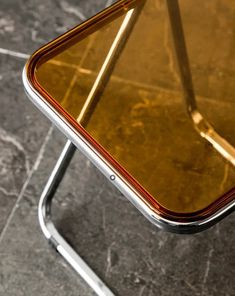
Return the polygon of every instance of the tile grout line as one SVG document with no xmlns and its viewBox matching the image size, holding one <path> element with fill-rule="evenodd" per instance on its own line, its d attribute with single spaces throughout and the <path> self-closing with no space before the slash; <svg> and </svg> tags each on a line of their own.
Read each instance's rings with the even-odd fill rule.
<svg viewBox="0 0 235 296">
<path fill-rule="evenodd" d="M 70 64 L 64 63 L 60 61 L 49 61 L 53 64 L 60 66 L 65 66 L 70 67 L 74 69 L 78 70 L 78 72 L 84 74 L 97 75 L 97 73 L 95 71 L 80 67 L 79 66 L 74 64 Z M 141 87 L 152 89 L 157 89 L 158 91 L 160 87 L 156 87 L 148 84 L 144 84 L 137 82 L 121 78 L 122 77 L 114 76 L 114 74 L 111 78 L 120 82 L 125 83 L 135 84 Z M 30 56 L 30 55 L 14 51 L 5 49 L 4 48 L 0 48 L 0 54 L 7 55 L 24 59 L 28 59 Z M 75 75 L 76 77 L 76 72 Z M 70 86 L 69 89 L 70 91 Z"/>
<path fill-rule="evenodd" d="M 35 162 L 30 171 L 26 180 L 23 185 L 21 190 L 15 203 L 10 213 L 1 233 L 0 234 L 0 245 L 6 232 L 10 224 L 15 213 L 17 208 L 20 201 L 23 197 L 26 189 L 35 171 L 37 170 L 40 163 L 44 155 L 45 150 L 48 143 L 51 137 L 54 127 L 52 124 L 48 131 L 43 143 L 40 149 L 37 157 Z"/>
<path fill-rule="evenodd" d="M 23 185 L 21 190 L 18 196 L 5 224 L 0 234 L 0 243 L 1 243 L 8 228 L 16 211 L 17 208 L 20 201 L 23 197 L 26 189 L 34 173 L 38 168 L 39 164 L 40 164 L 44 154 L 46 146 L 51 136 L 53 130 L 53 126 L 51 126 L 47 134 L 41 147 L 36 160 L 30 172 L 29 173 L 27 178 Z M 0 54 L 6 55 L 23 59 L 29 59 L 30 55 L 12 50 L 9 50 L 4 48 L 0 48 Z M 109 0 L 107 0 L 106 8 L 108 6 Z M 83 54 L 86 55 L 86 54 L 87 53 Z"/>
<path fill-rule="evenodd" d="M 27 59 L 31 56 L 28 54 L 26 54 L 15 51 L 2 48 L 0 48 L 0 54 L 2 54 L 11 56 L 20 58 L 25 59 Z"/>
<path fill-rule="evenodd" d="M 134 85 L 138 87 L 145 88 L 152 91 L 155 90 L 160 91 L 169 92 L 173 94 L 179 93 L 180 91 L 173 89 L 166 88 L 159 86 L 152 85 L 147 83 L 147 84 L 132 80 L 126 79 L 112 74 L 111 79 L 121 83 L 130 84 Z M 97 72 L 92 70 L 80 67 L 81 68 L 77 69 L 77 65 L 73 64 L 69 64 L 59 61 L 51 61 L 51 63 L 55 65 L 69 67 L 77 70 L 79 73 L 89 75 L 97 75 Z M 16 57 L 24 59 L 28 59 L 31 55 L 27 54 L 10 50 L 4 49 L 5 48 L 0 48 L 0 54 Z M 208 99 L 208 97 L 206 97 L 198 96 L 198 98 Z M 215 100 L 212 98 L 210 98 L 210 100 Z"/>
<path fill-rule="evenodd" d="M 179 91 L 177 90 L 171 89 L 167 89 L 160 86 L 150 85 L 152 84 L 147 84 L 132 80 L 126 79 L 112 74 L 111 79 L 118 81 L 116 82 L 124 83 L 128 83 L 134 85 L 138 87 L 145 88 L 150 90 L 165 91 L 169 92 L 173 94 L 179 93 Z M 73 68 L 78 70 L 79 73 L 89 75 L 97 75 L 97 72 L 96 72 L 92 70 L 80 67 L 81 68 L 77 69 L 78 65 L 73 64 L 69 64 L 59 61 L 51 61 L 51 63 L 60 66 L 64 66 Z M 2 48 L 0 48 L 0 54 L 16 57 L 24 59 L 29 59 L 30 55 Z M 199 96 L 197 97 L 200 98 L 207 99 L 207 97 L 203 97 Z"/>
<path fill-rule="evenodd" d="M 28 175 L 26 180 L 23 185 L 13 207 L 3 228 L 0 234 L 0 243 L 1 243 L 8 228 L 13 218 L 20 201 L 23 197 L 26 189 L 34 173 L 38 168 L 41 162 L 44 155 L 45 149 L 49 140 L 50 140 L 52 134 L 53 128 L 53 124 L 49 129 L 49 130 L 39 151 L 38 155 L 34 164 Z M 9 50 L 4 48 L 0 48 L 0 54 L 6 55 L 18 58 L 25 59 L 29 59 L 30 55 L 12 50 Z M 110 5 L 111 0 L 107 0 L 106 7 Z"/>
<path fill-rule="evenodd" d="M 139 87 L 146 88 L 152 90 L 163 90 L 165 91 L 167 89 L 157 86 L 156 86 L 149 84 L 141 83 L 137 81 L 125 79 L 118 76 L 112 75 L 111 79 L 115 80 L 118 82 L 123 83 L 127 83 L 138 86 Z M 70 67 L 73 69 L 77 70 L 79 73 L 89 75 L 97 75 L 97 72 L 96 72 L 92 70 L 80 67 L 77 65 L 73 64 L 69 64 L 59 61 L 49 61 L 50 63 L 55 65 L 62 66 Z M 0 49 L 0 54 L 16 57 L 24 59 L 29 59 L 30 55 L 14 51 L 1 48 Z M 169 90 L 170 92 L 175 93 L 177 92 L 173 90 Z M 78 73 L 75 73 L 73 78 L 76 78 L 76 74 Z M 68 88 L 69 92 L 71 87 Z"/>
<path fill-rule="evenodd" d="M 67 100 L 71 92 L 71 91 L 75 84 L 79 74 L 79 70 L 82 66 L 82 65 L 88 54 L 90 49 L 94 42 L 94 36 L 90 36 L 88 42 L 88 43 L 84 52 L 79 63 L 76 67 L 76 69 L 70 82 L 68 89 L 67 89 L 65 94 L 61 102 L 61 105 L 63 105 Z"/>
<path fill-rule="evenodd" d="M 4 48 L 0 48 L 0 54 L 8 55 L 11 56 L 20 58 L 24 59 L 28 59 L 30 56 L 31 55 L 19 52 L 13 50 L 9 50 Z M 107 0 L 106 3 L 105 8 L 106 8 L 111 5 L 113 1 L 111 0 Z M 82 21 L 84 21 L 88 18 L 85 16 L 81 13 L 82 14 L 79 14 L 80 17 Z"/>
</svg>

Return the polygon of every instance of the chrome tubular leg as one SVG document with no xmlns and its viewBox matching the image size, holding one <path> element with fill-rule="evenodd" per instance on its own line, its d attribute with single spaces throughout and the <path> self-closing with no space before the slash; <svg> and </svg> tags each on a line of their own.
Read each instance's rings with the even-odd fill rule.
<svg viewBox="0 0 235 296">
<path fill-rule="evenodd" d="M 109 80 L 118 59 L 126 44 L 134 26 L 145 3 L 145 1 L 140 1 L 140 4 L 135 8 L 129 10 L 126 15 L 116 36 L 112 44 L 103 64 L 87 98 L 77 119 L 77 121 L 81 123 L 84 127 L 88 123 L 90 116 L 99 100 L 99 99 Z"/>
<path fill-rule="evenodd" d="M 111 291 L 90 268 L 65 240 L 58 231 L 53 223 L 51 210 L 52 200 L 76 150 L 75 144 L 68 140 L 54 168 L 42 193 L 39 204 L 38 213 L 40 226 L 46 238 L 56 249 L 62 256 L 99 296 L 115 296 Z M 102 92 L 111 75 L 116 62 L 128 39 L 135 23 L 142 8 L 142 4 L 136 8 L 131 10 L 127 13 L 115 39 L 103 64 L 95 82 L 77 120 L 82 124 L 86 125 L 94 108 L 97 103 Z"/>
<path fill-rule="evenodd" d="M 52 220 L 51 210 L 52 200 L 61 181 L 68 167 L 76 149 L 73 143 L 68 140 L 52 172 L 44 189 L 40 199 L 38 210 L 39 222 L 42 230 L 45 236 L 48 240 L 55 248 L 75 270 L 90 286 L 98 295 L 107 296 L 115 296 L 110 290 L 99 278 L 65 240 L 60 234 L 55 227 Z"/>
<path fill-rule="evenodd" d="M 216 132 L 214 128 L 211 125 L 203 116 L 198 110 L 195 95 L 189 61 L 187 51 L 180 11 L 178 0 L 166 0 L 169 16 L 173 38 L 176 55 L 178 64 L 182 87 L 183 87 L 184 96 L 188 112 L 193 122 L 196 129 L 202 137 L 212 144 L 215 149 L 228 161 L 235 166 L 235 148 Z"/>
</svg>

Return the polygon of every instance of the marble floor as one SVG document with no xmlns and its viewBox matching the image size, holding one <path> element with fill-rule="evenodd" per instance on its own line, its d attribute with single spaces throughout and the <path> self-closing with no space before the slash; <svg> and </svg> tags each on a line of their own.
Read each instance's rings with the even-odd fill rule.
<svg viewBox="0 0 235 296">
<path fill-rule="evenodd" d="M 21 78 L 22 69 L 28 56 L 39 47 L 87 18 L 112 2 L 105 0 L 68 0 L 64 1 L 28 0 L 0 0 L 0 7 L 0 149 L 0 296 L 49 296 L 53 295 L 64 296 L 88 296 L 94 294 L 87 285 L 46 242 L 38 225 L 37 206 L 41 191 L 66 140 L 29 101 L 24 93 Z M 78 152 L 62 183 L 54 204 L 55 221 L 58 228 L 80 254 L 117 295 L 126 296 L 182 296 L 186 295 L 225 296 L 235 295 L 235 238 L 234 234 L 235 216 L 231 215 L 207 231 L 194 235 L 178 235 L 164 232 L 151 225 L 103 176 L 90 162 Z M 229 20 L 231 16 L 226 9 L 227 0 L 220 0 L 220 7 L 225 17 L 217 18 L 223 31 L 224 19 Z M 225 165 L 221 180 L 221 187 L 226 184 L 229 167 Z M 218 83 L 213 74 L 210 78 L 213 84 Z M 206 90 L 202 86 L 202 95 L 207 96 Z M 207 10 L 214 11 L 213 3 Z M 158 5 L 162 5 L 162 1 L 158 0 Z M 223 55 L 220 60 L 227 59 Z M 212 95 L 219 96 L 218 92 Z"/>
</svg>

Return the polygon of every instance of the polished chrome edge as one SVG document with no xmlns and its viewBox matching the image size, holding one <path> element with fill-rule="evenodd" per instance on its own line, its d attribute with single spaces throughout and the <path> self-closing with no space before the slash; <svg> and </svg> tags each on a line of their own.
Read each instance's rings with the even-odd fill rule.
<svg viewBox="0 0 235 296">
<path fill-rule="evenodd" d="M 209 217 L 199 221 L 187 222 L 179 222 L 164 218 L 159 215 L 146 204 L 132 186 L 126 183 L 115 169 L 96 151 L 92 147 L 69 123 L 63 118 L 58 113 L 43 97 L 32 88 L 26 74 L 26 68 L 24 68 L 22 77 L 26 93 L 30 100 L 38 107 L 40 111 L 48 117 L 74 144 L 111 182 L 117 187 L 138 210 L 151 222 L 155 225 L 164 230 L 176 233 L 195 233 L 210 227 L 211 226 L 235 209 L 235 200 L 230 203 Z"/>
</svg>

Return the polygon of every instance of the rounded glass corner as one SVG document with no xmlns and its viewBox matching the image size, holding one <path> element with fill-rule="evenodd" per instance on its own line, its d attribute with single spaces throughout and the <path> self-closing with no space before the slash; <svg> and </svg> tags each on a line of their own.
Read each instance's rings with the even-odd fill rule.
<svg viewBox="0 0 235 296">
<path fill-rule="evenodd" d="M 141 125 L 151 125 L 147 116 L 158 115 L 160 119 L 162 115 L 155 110 L 159 105 L 150 104 L 149 110 L 145 110 L 151 97 L 158 87 L 149 90 L 144 83 L 138 82 L 144 79 L 143 73 L 135 67 L 136 76 L 123 78 L 120 73 L 130 72 L 127 68 L 133 65 L 133 56 L 135 55 L 137 66 L 142 67 L 146 61 L 146 51 L 139 56 L 132 50 L 137 48 L 141 52 L 138 41 L 141 37 L 138 32 L 142 27 L 146 27 L 148 23 L 152 25 L 152 16 L 148 21 L 149 9 L 147 5 L 147 14 L 144 7 L 137 25 L 131 29 L 132 37 L 128 38 L 128 44 L 123 48 L 118 61 L 112 68 L 108 82 L 100 86 L 99 101 L 87 112 L 85 121 L 78 120 L 79 114 L 84 108 L 87 99 L 97 80 L 115 39 L 120 32 L 120 28 L 127 19 L 127 11 L 135 10 L 142 1 L 118 1 L 116 4 L 56 39 L 40 49 L 33 55 L 26 65 L 25 70 L 27 81 L 38 100 L 44 100 L 45 104 L 55 113 L 54 120 L 58 117 L 63 118 L 69 128 L 76 130 L 88 145 L 87 148 L 96 151 L 99 158 L 115 172 L 134 194 L 136 200 L 140 199 L 142 203 L 138 208 L 147 215 L 150 220 L 161 227 L 174 232 L 197 232 L 197 229 L 203 229 L 208 227 L 223 216 L 234 209 L 235 203 L 235 188 L 231 187 L 226 191 L 209 200 L 194 206 L 187 205 L 190 201 L 185 202 L 185 208 L 180 206 L 180 198 L 175 202 L 170 201 L 174 195 L 174 186 L 177 186 L 177 181 L 172 182 L 173 177 L 180 181 L 175 170 L 180 167 L 182 161 L 179 155 L 173 159 L 172 163 L 159 164 L 159 170 L 156 174 L 168 176 L 167 167 L 169 171 L 169 180 L 164 183 L 167 188 L 164 199 L 157 192 L 157 187 L 162 185 L 154 185 L 158 177 L 153 177 L 152 170 L 158 165 L 157 160 L 151 161 L 157 142 L 151 142 L 156 128 L 153 123 L 147 132 L 148 140 L 148 147 L 144 152 L 141 142 L 146 135 L 146 130 L 141 129 Z M 119 130 L 114 136 L 110 131 L 119 118 L 123 119 L 118 126 Z M 140 161 L 142 156 L 146 158 L 145 167 L 141 165 L 137 166 L 136 162 Z M 139 116 L 135 122 L 127 120 L 132 111 L 134 117 Z M 124 147 L 118 138 L 124 134 L 125 142 Z M 198 192 L 194 192 L 194 204 L 200 193 L 201 188 Z M 132 106 L 121 98 L 127 98 L 134 102 Z M 152 186 L 147 178 L 150 173 L 153 180 Z M 112 104 L 111 98 L 114 93 L 116 98 Z M 172 195 L 167 190 L 172 185 Z M 142 109 L 143 119 L 138 113 Z M 152 56 L 149 60 L 150 66 L 153 61 Z M 172 157 L 172 152 L 164 155 Z M 128 155 L 134 154 L 132 161 Z M 143 210 L 143 205 L 147 206 L 148 210 Z M 156 71 L 152 71 L 150 75 L 155 75 Z M 98 49 L 103 48 L 102 54 Z M 193 142 L 196 136 L 192 135 Z M 217 176 L 215 172 L 214 176 L 216 181 Z M 122 115 L 123 109 L 126 115 Z M 158 161 L 162 161 L 160 155 Z M 160 99 L 155 95 L 156 100 Z M 127 86 L 129 81 L 131 86 Z M 168 99 L 168 94 L 164 96 Z M 210 167 L 206 169 L 210 172 Z M 130 140 L 128 144 L 128 135 Z M 140 96 L 144 96 L 144 100 Z"/>
</svg>

